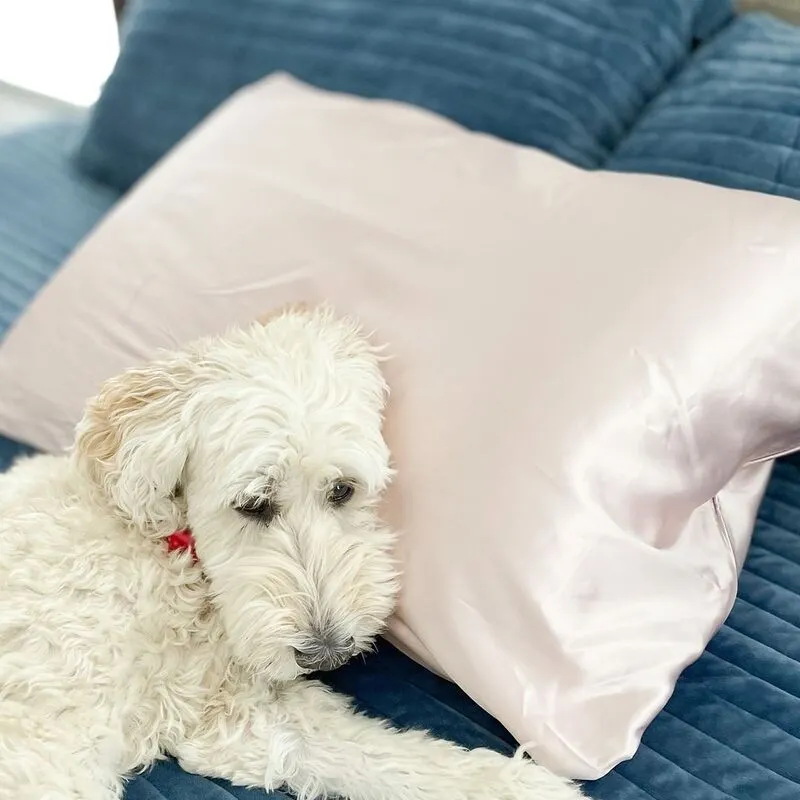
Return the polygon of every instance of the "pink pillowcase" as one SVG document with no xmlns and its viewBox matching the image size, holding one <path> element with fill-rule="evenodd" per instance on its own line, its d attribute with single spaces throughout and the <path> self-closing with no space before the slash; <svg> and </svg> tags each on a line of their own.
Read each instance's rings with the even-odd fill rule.
<svg viewBox="0 0 800 800">
<path fill-rule="evenodd" d="M 160 165 L 104 222 L 40 295 L 0 348 L 0 430 L 48 450 L 65 447 L 83 404 L 104 378 L 173 344 L 256 317 L 287 302 L 330 299 L 343 311 L 357 313 L 395 355 L 386 370 L 393 390 L 387 432 L 400 475 L 385 513 L 402 531 L 405 590 L 391 634 L 409 653 L 453 679 L 511 730 L 537 760 L 566 775 L 594 779 L 634 753 L 643 729 L 665 703 L 681 670 L 697 657 L 729 611 L 772 454 L 797 446 L 800 402 L 800 206 L 788 201 L 665 178 L 585 172 L 539 152 L 467 132 L 429 113 L 402 106 L 323 93 L 278 76 L 239 93 Z"/>
</svg>

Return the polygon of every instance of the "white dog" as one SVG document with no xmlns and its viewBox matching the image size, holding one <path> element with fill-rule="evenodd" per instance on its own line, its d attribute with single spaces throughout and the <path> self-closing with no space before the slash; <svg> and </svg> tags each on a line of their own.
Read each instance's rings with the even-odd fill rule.
<svg viewBox="0 0 800 800">
<path fill-rule="evenodd" d="M 377 519 L 377 502 L 392 473 L 381 429 L 386 390 L 376 352 L 353 321 L 341 320 L 326 310 L 284 312 L 263 325 L 206 340 L 110 381 L 86 410 L 70 457 L 31 457 L 0 477 L 0 800 L 110 800 L 121 796 L 125 776 L 170 753 L 188 770 L 266 789 L 284 786 L 303 799 L 339 796 L 356 800 L 576 800 L 578 789 L 527 760 L 507 758 L 486 750 L 468 752 L 420 732 L 400 732 L 353 712 L 347 701 L 304 675 L 334 668 L 371 646 L 393 609 L 397 588 L 392 535 Z M 192 531 L 195 549 L 170 551 L 165 541 L 183 528 Z"/>
</svg>

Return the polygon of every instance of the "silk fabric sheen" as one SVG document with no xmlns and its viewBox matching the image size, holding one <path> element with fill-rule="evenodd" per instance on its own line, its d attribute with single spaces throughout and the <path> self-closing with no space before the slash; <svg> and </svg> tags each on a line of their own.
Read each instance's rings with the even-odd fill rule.
<svg viewBox="0 0 800 800">
<path fill-rule="evenodd" d="M 635 752 L 642 730 L 667 701 L 680 670 L 698 656 L 730 609 L 772 455 L 797 446 L 800 397 L 800 206 L 788 201 L 665 178 L 586 172 L 534 150 L 469 133 L 425 111 L 313 90 L 276 76 L 239 93 L 173 153 L 120 204 L 45 289 L 0 347 L 0 430 L 48 450 L 65 447 L 83 404 L 103 379 L 173 344 L 255 318 L 287 302 L 330 300 L 343 312 L 355 312 L 395 356 L 385 365 L 392 389 L 387 432 L 399 472 L 385 514 L 403 533 L 404 593 L 390 633 L 414 657 L 454 680 L 510 729 L 535 758 L 563 775 L 596 778 Z"/>
</svg>

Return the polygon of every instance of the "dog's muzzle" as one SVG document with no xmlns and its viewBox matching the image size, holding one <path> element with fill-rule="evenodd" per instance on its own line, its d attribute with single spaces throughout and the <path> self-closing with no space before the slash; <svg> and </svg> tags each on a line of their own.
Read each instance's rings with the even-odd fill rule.
<svg viewBox="0 0 800 800">
<path fill-rule="evenodd" d="M 314 632 L 302 645 L 294 648 L 296 662 L 300 668 L 312 671 L 330 671 L 336 669 L 346 663 L 355 652 L 355 641 L 350 637 L 343 639 L 332 634 Z"/>
</svg>

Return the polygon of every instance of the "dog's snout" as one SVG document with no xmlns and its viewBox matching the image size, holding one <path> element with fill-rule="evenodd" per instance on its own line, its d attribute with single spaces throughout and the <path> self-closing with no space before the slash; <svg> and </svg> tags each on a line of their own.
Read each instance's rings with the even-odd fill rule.
<svg viewBox="0 0 800 800">
<path fill-rule="evenodd" d="M 351 637 L 342 638 L 331 634 L 313 633 L 301 646 L 295 647 L 295 659 L 299 667 L 312 671 L 330 671 L 336 669 L 346 663 L 355 651 L 355 640 Z"/>
</svg>

